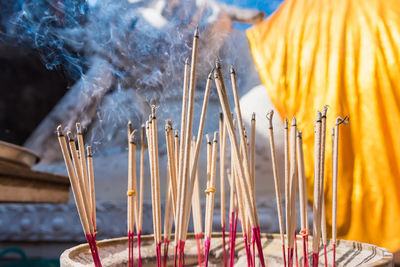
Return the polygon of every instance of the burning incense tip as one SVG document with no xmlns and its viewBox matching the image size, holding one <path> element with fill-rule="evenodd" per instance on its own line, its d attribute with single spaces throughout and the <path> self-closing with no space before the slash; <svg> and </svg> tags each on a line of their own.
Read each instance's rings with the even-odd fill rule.
<svg viewBox="0 0 400 267">
<path fill-rule="evenodd" d="M 284 124 L 284 129 L 288 129 L 288 121 L 289 120 L 285 119 Z"/>
<path fill-rule="evenodd" d="M 214 137 L 213 142 L 217 142 L 218 138 L 218 132 L 216 132 L 218 131 L 214 132 Z"/>
<path fill-rule="evenodd" d="M 80 123 L 78 121 L 76 124 L 76 128 L 77 134 L 82 134 L 82 127 Z"/>
<path fill-rule="evenodd" d="M 135 134 L 137 130 L 135 128 L 130 135 L 129 138 L 129 142 L 135 144 L 136 144 L 136 138 Z"/>
<path fill-rule="evenodd" d="M 298 136 L 301 140 L 302 138 L 302 132 L 300 131 L 297 132 L 297 138 Z"/>
<path fill-rule="evenodd" d="M 254 111 L 252 114 L 252 120 L 254 121 L 256 117 L 256 113 Z"/>
<path fill-rule="evenodd" d="M 63 136 L 62 127 L 61 125 L 58 125 L 56 131 L 58 136 Z"/>
<path fill-rule="evenodd" d="M 194 37 L 197 38 L 199 37 L 199 30 L 197 25 L 194 33 Z"/>
<path fill-rule="evenodd" d="M 320 111 L 317 111 L 317 118 L 316 122 L 321 122 L 322 118 L 322 115 Z"/>
<path fill-rule="evenodd" d="M 329 106 L 325 105 L 322 112 L 322 118 L 326 118 L 327 114 L 327 111 L 328 107 Z"/>
<path fill-rule="evenodd" d="M 211 144 L 210 138 L 208 134 L 205 135 L 207 136 L 205 136 L 208 144 Z"/>
<path fill-rule="evenodd" d="M 172 122 L 169 118 L 169 120 L 166 120 L 165 129 L 167 131 L 173 130 L 172 129 Z"/>
<path fill-rule="evenodd" d="M 296 120 L 296 119 L 297 118 L 293 117 L 291 126 L 296 126 L 296 122 L 297 124 Z"/>
<path fill-rule="evenodd" d="M 233 65 L 231 65 L 230 69 L 230 73 L 233 74 L 235 74 L 235 71 Z"/>
<path fill-rule="evenodd" d="M 272 110 L 270 110 L 267 114 L 266 116 L 269 122 L 269 129 L 273 129 L 272 119 L 274 114 L 274 111 Z"/>
<path fill-rule="evenodd" d="M 219 58 L 216 58 L 215 63 L 215 68 L 217 69 L 221 69 L 221 64 Z"/>
<path fill-rule="evenodd" d="M 128 121 L 127 128 L 128 134 L 128 138 L 131 133 L 132 131 L 132 122 L 130 121 Z"/>
<path fill-rule="evenodd" d="M 223 120 L 223 112 L 219 112 L 221 113 L 219 114 L 220 116 L 219 115 L 220 120 Z"/>
<path fill-rule="evenodd" d="M 185 64 L 188 65 L 189 65 L 189 60 L 188 56 L 185 60 Z"/>
<path fill-rule="evenodd" d="M 69 142 L 73 142 L 74 140 L 73 136 L 71 131 L 69 131 L 68 130 L 67 135 Z"/>
<path fill-rule="evenodd" d="M 92 155 L 92 151 L 91 146 L 87 146 L 87 155 L 88 157 L 92 157 L 93 153 Z"/>
<path fill-rule="evenodd" d="M 208 80 L 209 78 L 211 81 L 212 77 L 212 73 L 214 72 L 214 69 L 212 69 L 209 74 L 208 76 Z"/>
<path fill-rule="evenodd" d="M 154 105 L 152 105 L 151 110 L 151 118 L 154 119 L 156 118 L 156 106 Z"/>
<path fill-rule="evenodd" d="M 346 124 L 348 124 L 349 118 L 347 115 L 345 118 L 337 117 L 336 121 L 336 125 L 339 125 L 343 123 Z"/>
<path fill-rule="evenodd" d="M 176 130 L 175 133 L 175 137 L 179 137 L 179 130 Z"/>
</svg>

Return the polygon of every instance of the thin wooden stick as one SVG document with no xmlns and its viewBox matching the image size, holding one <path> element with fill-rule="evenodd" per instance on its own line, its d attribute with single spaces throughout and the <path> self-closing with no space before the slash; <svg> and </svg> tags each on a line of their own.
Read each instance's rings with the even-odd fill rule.
<svg viewBox="0 0 400 267">
<path fill-rule="evenodd" d="M 83 138 L 82 128 L 80 123 L 76 123 L 76 128 L 78 145 L 79 153 L 79 162 L 81 171 L 81 175 L 84 181 L 85 188 L 84 189 L 84 194 L 89 197 L 89 184 L 87 170 L 86 158 L 85 151 L 85 147 L 84 143 Z M 90 201 L 89 212 L 91 215 L 92 213 L 92 204 Z M 93 221 L 92 220 L 89 222 L 93 224 Z"/>
<path fill-rule="evenodd" d="M 198 256 L 198 263 L 199 267 L 200 267 L 202 266 L 203 258 L 202 238 L 203 240 L 202 231 L 202 217 L 201 206 L 200 197 L 199 186 L 198 175 L 198 171 L 199 170 L 195 169 L 196 175 L 192 200 L 192 216 L 193 220 L 195 237 L 197 242 Z M 194 162 L 195 154 L 196 141 L 194 138 L 192 141 L 192 159 Z M 192 162 L 192 166 L 194 165 Z"/>
<path fill-rule="evenodd" d="M 183 87 L 181 123 L 180 126 L 181 136 L 179 142 L 179 155 L 177 163 L 178 170 L 177 175 L 177 187 L 176 204 L 176 208 L 177 213 L 175 215 L 175 254 L 174 259 L 176 267 L 177 258 L 177 254 L 180 241 L 180 226 L 178 218 L 179 218 L 181 211 L 181 204 L 183 196 L 182 186 L 184 177 L 183 176 L 183 170 L 184 146 L 183 142 L 185 141 L 186 131 L 187 111 L 188 93 L 189 71 L 190 67 L 189 62 L 188 57 L 185 61 L 184 80 Z"/>
<path fill-rule="evenodd" d="M 315 141 L 314 174 L 314 190 L 313 217 L 314 215 L 313 224 L 313 267 L 318 267 L 319 246 L 321 234 L 321 224 L 320 209 L 321 211 L 320 192 L 321 185 L 320 176 L 320 162 L 321 156 L 320 158 L 321 144 L 321 114 L 318 110 L 317 114 L 317 118 L 315 128 Z"/>
<path fill-rule="evenodd" d="M 332 154 L 333 152 L 332 163 L 332 187 L 333 185 L 332 192 L 332 232 L 333 254 L 333 267 L 335 267 L 336 263 L 336 249 L 337 227 L 337 195 L 338 173 L 338 165 L 339 143 L 339 125 L 343 123 L 345 124 L 349 123 L 345 120 L 349 117 L 345 117 L 343 120 L 340 116 L 336 120 L 336 124 L 334 129 L 332 133 L 333 145 Z"/>
<path fill-rule="evenodd" d="M 192 53 L 191 64 L 188 101 L 188 115 L 186 119 L 186 125 L 184 143 L 184 151 L 182 179 L 182 198 L 180 199 L 178 215 L 178 225 L 180 230 L 178 231 L 179 239 L 182 243 L 180 254 L 183 260 L 184 244 L 185 239 L 182 239 L 186 236 L 186 232 L 184 229 L 186 228 L 185 221 L 185 215 L 189 213 L 188 208 L 184 208 L 188 205 L 190 205 L 192 195 L 188 196 L 188 192 L 190 169 L 190 142 L 192 133 L 193 119 L 194 101 L 196 85 L 196 75 L 197 63 L 198 47 L 199 35 L 198 28 L 196 28 L 193 39 L 193 44 Z"/>
<path fill-rule="evenodd" d="M 90 146 L 87 146 L 87 158 L 88 174 L 90 190 L 91 207 L 92 214 L 91 212 L 91 217 L 94 227 L 95 233 L 95 235 L 97 231 L 96 214 L 96 205 L 95 190 L 94 175 L 93 160 L 92 151 Z"/>
<path fill-rule="evenodd" d="M 174 147 L 172 122 L 171 120 L 167 120 L 165 127 L 166 136 L 167 154 L 168 160 L 168 164 L 170 167 L 168 168 L 169 174 L 168 178 L 172 181 L 169 181 L 171 185 L 171 198 L 173 213 L 176 221 L 176 205 L 177 191 L 176 172 L 175 153 L 175 149 Z"/>
<path fill-rule="evenodd" d="M 250 149 L 250 156 L 251 170 L 252 186 L 254 193 L 255 191 L 255 153 L 256 135 L 256 115 L 253 111 L 252 115 L 251 124 L 251 130 Z"/>
<path fill-rule="evenodd" d="M 210 179 L 209 182 L 208 187 L 205 191 L 206 195 L 207 193 L 206 200 L 206 216 L 207 220 L 205 223 L 205 267 L 209 266 L 208 265 L 208 260 L 211 238 L 212 228 L 213 216 L 214 206 L 215 188 L 216 166 L 217 151 L 218 143 L 218 132 L 214 132 L 214 136 L 212 148 L 211 167 Z"/>
<path fill-rule="evenodd" d="M 305 176 L 304 161 L 303 149 L 302 132 L 298 132 L 297 137 L 297 153 L 298 175 L 299 190 L 300 206 L 300 212 L 301 230 L 300 232 L 302 236 L 303 246 L 303 266 L 308 266 L 308 248 L 307 250 L 308 242 L 308 237 L 309 233 L 307 215 L 307 210 L 308 206 L 307 201 L 307 192 Z"/>
<path fill-rule="evenodd" d="M 289 169 L 290 171 L 289 150 L 289 132 L 288 121 L 289 120 L 285 119 L 284 124 L 284 171 L 285 177 L 284 175 L 285 193 L 285 212 L 286 222 L 285 220 L 286 226 L 286 234 L 288 246 L 288 256 L 287 256 L 289 259 L 290 251 L 289 245 L 290 225 L 291 217 L 290 202 L 291 204 L 290 197 L 290 174 Z M 287 261 L 288 265 L 289 267 L 289 261 Z"/>
<path fill-rule="evenodd" d="M 128 258 L 128 266 L 133 267 L 133 237 L 134 233 L 135 213 L 138 211 L 135 209 L 136 191 L 136 144 L 135 131 L 132 131 L 128 139 L 129 143 L 128 160 L 128 179 L 127 202 L 127 211 L 128 217 L 127 215 L 128 237 L 128 246 L 129 244 L 128 253 L 129 257 Z"/>
<path fill-rule="evenodd" d="M 326 130 L 326 124 L 327 106 L 324 106 L 322 113 L 321 120 L 321 134 L 320 167 L 320 192 L 320 197 L 319 195 L 321 206 L 321 225 L 322 239 L 324 248 L 324 252 L 325 266 L 327 267 L 327 256 L 326 247 L 327 243 L 326 223 L 325 212 L 324 189 L 324 182 L 325 152 Z"/>
<path fill-rule="evenodd" d="M 145 144 L 146 127 L 142 123 L 141 127 L 140 156 L 140 161 L 139 182 L 139 195 L 140 193 L 139 200 L 138 215 L 135 217 L 137 218 L 136 225 L 137 240 L 138 250 L 138 266 L 140 267 L 142 266 L 141 257 L 141 234 L 143 218 L 143 196 L 144 174 L 144 153 L 146 145 Z"/>
<path fill-rule="evenodd" d="M 221 111 L 219 119 L 220 142 L 220 196 L 221 224 L 222 238 L 223 260 L 223 267 L 227 267 L 226 242 L 225 244 L 225 228 L 226 224 L 225 221 L 226 217 L 225 210 L 225 164 L 226 142 L 226 129 L 223 118 L 223 114 Z"/>
<path fill-rule="evenodd" d="M 190 212 L 190 201 L 192 198 L 194 188 L 194 184 L 196 177 L 196 171 L 198 167 L 198 164 L 201 147 L 202 140 L 207 110 L 212 80 L 212 72 L 210 72 L 207 79 L 203 102 L 197 136 L 197 140 L 195 150 L 193 162 L 194 166 L 191 166 L 190 170 L 189 183 L 188 189 L 186 192 L 186 199 L 189 201 L 185 201 L 186 205 L 185 209 L 185 213 L 188 219 Z M 187 220 L 183 230 L 183 241 L 185 241 L 187 232 L 188 224 L 188 220 Z"/>
<path fill-rule="evenodd" d="M 288 263 L 290 267 L 293 265 L 293 256 L 296 239 L 295 232 L 296 234 L 297 216 L 296 200 L 297 180 L 297 174 L 296 151 L 296 143 L 297 129 L 296 118 L 293 118 L 290 130 L 290 176 L 289 185 L 290 189 L 289 193 L 290 209 L 290 215 L 289 224 L 290 222 L 288 237 L 288 247 L 290 251 Z"/>
<path fill-rule="evenodd" d="M 163 266 L 165 267 L 167 266 L 168 254 L 168 250 L 170 239 L 170 235 L 172 228 L 172 221 L 173 215 L 171 211 L 173 206 L 172 199 L 172 193 L 171 176 L 170 178 L 171 173 L 170 170 L 171 166 L 168 162 L 167 167 L 166 189 L 165 211 L 164 218 L 164 259 Z M 176 169 L 174 165 L 172 165 L 172 169 Z"/>
<path fill-rule="evenodd" d="M 267 118 L 269 122 L 269 130 L 270 146 L 272 162 L 273 172 L 274 176 L 275 190 L 276 200 L 278 215 L 279 226 L 281 239 L 283 255 L 284 266 L 286 266 L 286 260 L 285 243 L 284 226 L 282 210 L 281 197 L 280 183 L 278 169 L 277 165 L 276 152 L 274 137 L 272 119 L 274 113 L 272 109 L 267 115 Z"/>
<path fill-rule="evenodd" d="M 155 179 L 154 183 L 156 196 L 156 207 L 156 211 L 157 233 L 157 242 L 158 242 L 157 246 L 161 246 L 161 215 L 160 192 L 159 171 L 159 164 L 158 147 L 157 132 L 158 134 L 157 127 L 157 121 L 155 111 L 155 107 L 153 104 L 152 109 L 152 116 L 153 138 L 153 142 L 152 142 L 154 150 L 153 151 L 155 166 Z M 161 265 L 161 260 L 160 262 L 160 267 Z"/>
</svg>

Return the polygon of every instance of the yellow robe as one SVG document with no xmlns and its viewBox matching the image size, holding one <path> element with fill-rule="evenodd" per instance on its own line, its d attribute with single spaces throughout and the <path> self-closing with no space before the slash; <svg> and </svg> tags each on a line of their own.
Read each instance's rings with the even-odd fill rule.
<svg viewBox="0 0 400 267">
<path fill-rule="evenodd" d="M 273 102 L 282 117 L 290 118 L 296 115 L 299 127 L 303 132 L 308 195 L 311 200 L 313 192 L 314 136 L 313 127 L 317 109 L 321 110 L 324 105 L 329 105 L 327 124 L 325 183 L 325 190 L 328 228 L 331 224 L 332 177 L 331 172 L 331 129 L 337 116 L 350 115 L 350 124 L 341 128 L 339 155 L 338 201 L 338 237 L 375 244 L 393 251 L 400 250 L 400 1 L 394 0 L 286 0 L 277 11 L 266 20 L 247 31 L 251 51 L 263 83 L 266 87 Z"/>
</svg>

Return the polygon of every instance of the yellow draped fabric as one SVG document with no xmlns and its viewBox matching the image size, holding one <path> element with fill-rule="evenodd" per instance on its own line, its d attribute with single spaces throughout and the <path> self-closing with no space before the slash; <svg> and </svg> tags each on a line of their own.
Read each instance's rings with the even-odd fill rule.
<svg viewBox="0 0 400 267">
<path fill-rule="evenodd" d="M 341 126 L 339 156 L 338 201 L 338 232 L 339 238 L 361 241 L 385 247 L 392 251 L 400 249 L 400 64 L 400 1 L 394 0 L 286 0 L 279 9 L 266 20 L 247 31 L 252 54 L 263 83 L 266 87 L 273 102 L 282 117 L 290 118 L 295 115 L 299 122 L 299 128 L 303 131 L 308 195 L 312 200 L 313 186 L 314 123 L 316 111 L 329 104 L 327 124 L 325 187 L 328 227 L 331 223 L 332 178 L 331 173 L 331 129 L 337 116 L 350 115 L 350 125 Z"/>
</svg>

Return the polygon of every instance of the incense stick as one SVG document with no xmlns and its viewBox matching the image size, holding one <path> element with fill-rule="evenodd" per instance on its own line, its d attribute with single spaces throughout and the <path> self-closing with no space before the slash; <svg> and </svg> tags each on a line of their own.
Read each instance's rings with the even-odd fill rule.
<svg viewBox="0 0 400 267">
<path fill-rule="evenodd" d="M 294 244 L 296 241 L 295 232 L 296 234 L 296 223 L 297 219 L 296 212 L 297 214 L 296 203 L 297 176 L 296 150 L 296 145 L 297 127 L 296 118 L 293 118 L 290 130 L 290 168 L 289 193 L 290 213 L 289 224 L 288 243 L 288 247 L 290 250 L 288 257 L 288 266 L 291 267 L 293 264 L 293 260 Z"/>
<path fill-rule="evenodd" d="M 332 134 L 333 142 L 333 149 L 332 154 L 333 152 L 332 165 L 332 187 L 333 185 L 332 192 L 332 233 L 333 253 L 333 267 L 335 267 L 336 263 L 336 249 L 337 227 L 337 195 L 338 173 L 338 165 L 339 143 L 339 125 L 343 123 L 345 124 L 349 123 L 345 120 L 349 118 L 346 116 L 343 120 L 341 117 L 337 117 L 335 127 Z"/>
<path fill-rule="evenodd" d="M 300 212 L 301 230 L 300 232 L 302 236 L 303 246 L 303 266 L 308 266 L 308 248 L 307 250 L 308 242 L 308 237 L 309 233 L 307 217 L 307 207 L 308 209 L 307 200 L 307 193 L 305 177 L 304 160 L 303 149 L 302 132 L 298 132 L 297 137 L 297 153 L 298 175 L 299 192 L 300 204 Z"/>
<path fill-rule="evenodd" d="M 202 265 L 203 260 L 202 258 L 203 254 L 202 241 L 203 238 L 202 233 L 202 219 L 200 197 L 199 187 L 198 174 L 198 170 L 196 169 L 195 171 L 196 175 L 192 200 L 192 215 L 194 227 L 194 232 L 197 243 L 198 255 L 198 263 L 199 267 L 203 266 Z M 196 142 L 194 138 L 192 141 L 192 160 L 194 161 L 195 154 L 195 150 Z"/>
<path fill-rule="evenodd" d="M 321 143 L 321 114 L 318 110 L 317 114 L 317 118 L 315 128 L 315 141 L 314 174 L 314 190 L 313 217 L 314 215 L 313 224 L 313 267 L 318 267 L 318 255 L 319 247 L 321 232 L 321 221 L 320 212 L 321 208 L 320 197 L 320 190 L 321 186 L 320 175 L 320 163 L 321 157 L 320 159 Z"/>
<path fill-rule="evenodd" d="M 128 263 L 130 267 L 133 267 L 133 262 L 134 258 L 133 253 L 133 247 L 134 239 L 133 241 L 134 229 L 135 216 L 136 210 L 135 206 L 136 194 L 136 190 L 135 186 L 136 182 L 136 143 L 135 130 L 130 133 L 129 140 L 128 163 L 128 179 L 127 202 L 127 209 L 128 217 L 127 215 L 128 237 Z"/>
<path fill-rule="evenodd" d="M 76 123 L 76 128 L 79 153 L 79 163 L 81 171 L 81 176 L 83 179 L 85 187 L 84 190 L 84 194 L 89 197 L 89 188 L 88 173 L 86 162 L 85 148 L 83 140 L 82 128 L 80 122 Z M 90 203 L 89 208 L 89 214 L 93 214 L 91 204 L 93 203 Z M 89 222 L 93 224 L 93 221 L 92 220 Z M 88 217 L 91 218 L 91 217 L 92 216 Z"/>
<path fill-rule="evenodd" d="M 141 124 L 140 147 L 140 161 L 139 182 L 139 195 L 140 193 L 139 200 L 138 215 L 135 217 L 137 218 L 136 225 L 137 240 L 138 250 L 138 267 L 142 267 L 141 256 L 141 234 L 143 218 L 143 195 L 144 173 L 144 162 L 145 140 L 146 130 L 145 125 Z"/>
<path fill-rule="evenodd" d="M 211 238 L 212 226 L 214 206 L 215 188 L 216 166 L 217 151 L 218 141 L 218 132 L 215 132 L 212 147 L 212 151 L 210 171 L 211 172 L 209 177 L 208 186 L 205 192 L 207 194 L 206 199 L 206 212 L 205 231 L 205 267 L 209 266 L 208 265 L 208 260 Z"/>
<path fill-rule="evenodd" d="M 164 259 L 163 266 L 165 267 L 167 266 L 168 254 L 168 250 L 170 239 L 170 235 L 172 228 L 172 218 L 173 218 L 171 210 L 173 205 L 172 200 L 172 192 L 171 179 L 170 175 L 171 175 L 170 169 L 171 167 L 169 163 L 167 165 L 166 190 L 165 210 L 164 219 Z M 172 165 L 172 169 L 175 169 L 174 165 Z"/>
<path fill-rule="evenodd" d="M 212 80 L 212 73 L 210 72 L 207 79 L 203 102 L 197 136 L 197 140 L 194 154 L 193 165 L 190 169 L 189 184 L 186 196 L 187 201 L 185 201 L 186 205 L 185 209 L 185 213 L 187 217 L 190 212 L 190 199 L 192 199 L 194 184 L 196 177 L 196 171 L 198 167 L 198 164 L 201 147 L 203 133 L 204 129 L 205 121 L 207 110 L 210 91 Z M 186 235 L 188 226 L 188 220 L 187 220 L 183 230 L 183 241 L 187 240 L 186 239 Z"/>
<path fill-rule="evenodd" d="M 94 228 L 95 234 L 95 236 L 97 232 L 96 213 L 96 205 L 95 190 L 94 177 L 93 160 L 92 151 L 90 146 L 87 146 L 87 156 L 88 176 L 90 189 L 91 209 L 92 213 L 91 214 L 91 218 Z"/>
<path fill-rule="evenodd" d="M 321 206 L 321 216 L 320 214 L 321 220 L 321 228 L 322 238 L 324 249 L 325 266 L 327 266 L 326 243 L 327 238 L 326 235 L 326 222 L 325 215 L 324 192 L 324 178 L 325 156 L 325 152 L 326 130 L 326 124 L 327 106 L 324 106 L 321 117 L 321 136 L 320 159 L 320 174 L 319 172 L 320 180 L 320 191 L 319 195 Z"/>
<path fill-rule="evenodd" d="M 282 210 L 281 197 L 280 183 L 278 169 L 277 164 L 275 144 L 274 137 L 272 119 L 274 114 L 273 110 L 270 110 L 267 115 L 267 118 L 269 122 L 269 130 L 270 146 L 272 163 L 274 179 L 275 187 L 275 193 L 277 206 L 279 226 L 282 246 L 284 266 L 286 266 L 285 240 Z"/>
<path fill-rule="evenodd" d="M 219 119 L 220 145 L 220 199 L 221 221 L 222 241 L 223 257 L 222 261 L 224 267 L 227 267 L 226 242 L 225 244 L 225 220 L 226 216 L 225 211 L 225 163 L 226 141 L 226 136 L 225 131 L 226 131 L 223 118 L 223 114 L 221 111 Z"/>
</svg>

